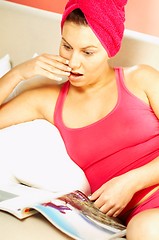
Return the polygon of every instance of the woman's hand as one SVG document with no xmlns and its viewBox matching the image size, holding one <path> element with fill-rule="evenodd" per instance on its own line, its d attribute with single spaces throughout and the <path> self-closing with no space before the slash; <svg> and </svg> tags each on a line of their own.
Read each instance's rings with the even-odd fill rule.
<svg viewBox="0 0 159 240">
<path fill-rule="evenodd" d="M 49 54 L 42 54 L 30 60 L 19 65 L 14 68 L 16 72 L 21 80 L 26 80 L 33 77 L 37 75 L 39 75 L 55 80 L 62 80 L 62 77 L 60 76 L 69 76 L 70 74 L 71 69 L 68 65 L 68 60 L 61 57 L 62 56 L 57 56 Z"/>
<path fill-rule="evenodd" d="M 135 192 L 136 192 L 136 188 L 134 183 L 125 176 L 127 175 L 122 175 L 112 179 L 106 183 L 101 186 L 98 190 L 94 192 L 90 198 L 91 201 L 94 201 L 94 205 L 109 216 L 117 217 L 122 211 L 126 206 L 132 198 Z"/>
</svg>

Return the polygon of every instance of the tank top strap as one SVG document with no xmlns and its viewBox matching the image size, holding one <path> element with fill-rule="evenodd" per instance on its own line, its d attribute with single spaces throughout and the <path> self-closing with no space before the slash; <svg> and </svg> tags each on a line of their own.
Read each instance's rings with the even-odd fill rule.
<svg viewBox="0 0 159 240">
<path fill-rule="evenodd" d="M 69 89 L 70 83 L 69 81 L 68 81 L 64 83 L 61 89 L 58 97 L 57 100 L 54 113 L 54 120 L 55 126 L 57 122 L 61 121 L 62 115 L 62 111 L 64 102 L 67 95 Z"/>
<path fill-rule="evenodd" d="M 115 69 L 116 78 L 118 93 L 119 97 L 121 97 L 126 91 L 127 93 L 127 88 L 126 88 L 124 80 L 124 75 L 123 68 L 121 67 L 117 67 L 113 68 Z"/>
<path fill-rule="evenodd" d="M 64 83 L 60 91 L 56 104 L 54 114 L 54 121 L 55 125 L 60 123 L 62 124 L 62 113 L 64 102 L 69 90 L 70 82 L 68 81 Z M 118 101 L 122 100 L 121 99 L 121 97 L 124 93 L 126 89 L 124 82 L 124 78 L 123 69 L 122 67 L 115 67 L 114 70 L 115 70 L 116 78 L 118 93 Z"/>
</svg>

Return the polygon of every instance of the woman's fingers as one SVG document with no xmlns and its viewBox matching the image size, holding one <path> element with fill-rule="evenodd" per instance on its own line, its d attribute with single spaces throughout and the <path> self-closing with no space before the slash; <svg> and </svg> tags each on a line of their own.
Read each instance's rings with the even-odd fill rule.
<svg viewBox="0 0 159 240">
<path fill-rule="evenodd" d="M 58 64 L 55 63 L 54 65 L 50 65 L 43 62 L 39 62 L 39 67 L 45 70 L 46 71 L 47 71 L 53 74 L 61 75 L 65 76 L 69 76 L 70 74 L 71 69 L 70 69 L 67 67 L 66 67 L 62 69 L 62 66 L 61 69 L 59 65 L 61 64 L 56 65 Z"/>
<path fill-rule="evenodd" d="M 70 72 L 71 70 L 71 69 L 68 65 L 69 61 L 68 60 L 63 58 L 60 56 L 45 54 L 42 55 L 38 57 L 40 58 L 37 57 L 37 58 L 41 63 L 45 63 L 46 65 L 47 67 L 47 65 L 51 67 L 50 69 L 53 70 L 59 69 L 61 74 L 62 71 L 66 72 Z"/>
<path fill-rule="evenodd" d="M 122 211 L 123 209 L 124 208 L 116 204 L 112 205 L 114 204 L 110 204 L 110 205 L 105 203 L 102 207 L 99 208 L 100 210 L 101 211 L 107 215 L 110 216 L 117 217 Z"/>
<path fill-rule="evenodd" d="M 40 56 L 39 56 L 35 59 L 36 63 L 36 72 L 37 72 L 48 77 L 52 79 L 59 80 L 61 79 L 61 76 L 57 76 L 55 75 L 69 76 L 70 74 L 71 69 L 67 64 L 68 62 L 69 61 L 59 56 L 55 56 L 44 54 Z"/>
<path fill-rule="evenodd" d="M 121 196 L 121 192 L 119 191 L 119 187 L 116 187 L 116 183 L 114 186 L 112 183 L 113 181 L 117 182 L 116 181 L 115 179 L 102 185 L 99 189 L 94 192 L 90 198 L 90 200 L 94 202 L 95 207 L 99 208 L 102 212 L 109 216 L 117 217 L 122 211 L 125 207 L 127 203 L 127 201 L 125 201 L 125 196 L 122 200 Z M 126 195 L 127 197 L 127 193 L 126 191 Z"/>
<path fill-rule="evenodd" d="M 53 55 L 47 54 L 42 54 L 16 67 L 17 71 L 20 76 L 20 77 L 22 80 L 26 80 L 33 77 L 37 75 L 39 75 L 55 80 L 62 80 L 62 76 L 66 76 L 66 77 L 70 75 L 71 68 L 68 65 L 68 60 L 63 58 L 60 56 Z"/>
</svg>

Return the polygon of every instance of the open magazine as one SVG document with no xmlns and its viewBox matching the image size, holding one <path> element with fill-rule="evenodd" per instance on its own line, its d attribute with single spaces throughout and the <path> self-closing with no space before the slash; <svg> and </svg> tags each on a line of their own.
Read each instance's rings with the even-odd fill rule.
<svg viewBox="0 0 159 240">
<path fill-rule="evenodd" d="M 85 194 L 80 191 L 74 191 L 70 193 L 54 193 L 47 191 L 38 189 L 21 184 L 14 183 L 9 186 L 0 186 L 0 210 L 9 212 L 15 216 L 20 219 L 28 217 L 39 212 L 49 221 L 56 227 L 66 234 L 74 239 L 81 240 L 98 239 L 102 240 L 111 239 L 115 239 L 116 237 L 120 237 L 125 236 L 126 232 L 126 227 L 122 224 L 115 218 L 109 217 L 104 214 L 97 209 Z"/>
</svg>

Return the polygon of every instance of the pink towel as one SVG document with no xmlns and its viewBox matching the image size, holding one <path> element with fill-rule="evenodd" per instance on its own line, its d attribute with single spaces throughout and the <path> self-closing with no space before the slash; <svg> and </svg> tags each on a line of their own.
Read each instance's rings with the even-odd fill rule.
<svg viewBox="0 0 159 240">
<path fill-rule="evenodd" d="M 119 50 L 121 45 L 122 37 L 123 39 L 124 26 L 125 16 L 124 7 L 127 2 L 127 0 L 69 0 L 65 8 L 62 19 L 61 26 L 62 28 L 66 18 L 69 14 L 71 12 L 75 9 L 80 8 L 81 10 L 84 14 L 89 25 L 96 35 L 106 50 L 108 54 L 109 57 L 113 57 Z"/>
</svg>

